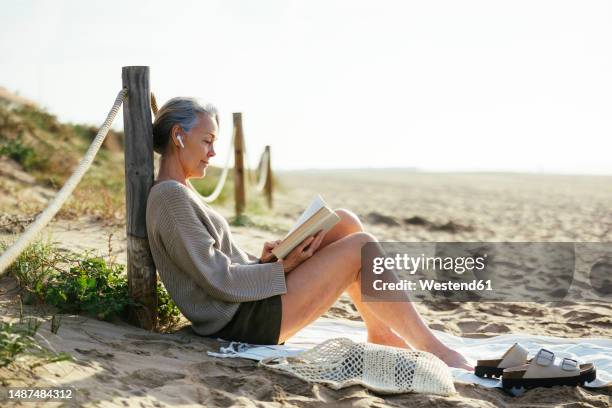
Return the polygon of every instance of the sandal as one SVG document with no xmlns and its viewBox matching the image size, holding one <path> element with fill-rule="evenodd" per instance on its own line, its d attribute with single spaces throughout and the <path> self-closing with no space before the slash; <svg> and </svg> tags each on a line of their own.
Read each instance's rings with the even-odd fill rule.
<svg viewBox="0 0 612 408">
<path fill-rule="evenodd" d="M 596 379 L 596 371 L 593 363 L 580 364 L 575 360 L 567 358 L 562 359 L 560 366 L 555 364 L 555 356 L 553 352 L 545 349 L 541 349 L 532 360 L 529 364 L 516 367 L 507 368 L 503 370 L 502 381 L 502 386 L 504 389 L 519 388 L 550 387 L 560 385 L 578 386 Z"/>
<path fill-rule="evenodd" d="M 504 369 L 510 367 L 521 366 L 529 362 L 527 359 L 528 351 L 518 343 L 516 343 L 506 351 L 500 359 L 486 360 L 478 360 L 475 369 L 475 375 L 479 377 L 489 377 L 493 378 L 502 376 Z"/>
</svg>

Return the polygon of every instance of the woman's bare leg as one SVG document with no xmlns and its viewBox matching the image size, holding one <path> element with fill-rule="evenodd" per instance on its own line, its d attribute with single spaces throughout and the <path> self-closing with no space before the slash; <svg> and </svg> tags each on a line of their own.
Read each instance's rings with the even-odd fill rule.
<svg viewBox="0 0 612 408">
<path fill-rule="evenodd" d="M 305 326 L 315 320 L 329 309 L 338 298 L 359 276 L 360 262 L 360 247 L 371 237 L 367 234 L 361 232 L 352 234 L 329 244 L 317 251 L 315 255 L 310 258 L 286 275 L 287 293 L 281 296 L 283 309 L 280 338 L 281 342 L 288 339 Z"/>
<path fill-rule="evenodd" d="M 363 320 L 366 326 L 368 334 L 368 342 L 372 343 L 404 348 L 412 348 L 387 325 L 370 312 L 368 308 L 362 303 L 360 289 L 356 282 L 348 286 L 346 291 Z M 331 230 L 327 232 L 319 248 L 322 248 L 353 233 L 364 231 L 363 225 L 357 216 L 349 210 L 343 209 L 336 209 L 335 212 L 339 215 L 340 220 Z"/>
<path fill-rule="evenodd" d="M 361 288 L 361 247 L 368 242 L 377 241 L 372 235 L 359 231 L 329 244 L 287 275 L 287 293 L 282 295 L 283 311 L 281 326 L 280 342 L 285 341 L 302 328 L 315 320 L 330 308 L 343 291 L 353 284 Z M 449 349 L 438 340 L 429 329 L 407 298 L 407 302 L 372 302 L 363 307 L 379 320 L 384 323 L 417 349 L 430 351 L 451 366 L 470 369 L 463 356 Z"/>
</svg>

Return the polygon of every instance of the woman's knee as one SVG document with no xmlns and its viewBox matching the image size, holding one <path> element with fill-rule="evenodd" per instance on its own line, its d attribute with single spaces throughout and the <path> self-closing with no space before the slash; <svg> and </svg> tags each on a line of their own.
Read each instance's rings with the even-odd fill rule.
<svg viewBox="0 0 612 408">
<path fill-rule="evenodd" d="M 376 237 L 369 233 L 361 231 L 350 234 L 342 239 L 343 242 L 347 247 L 345 260 L 351 263 L 350 270 L 356 272 L 352 279 L 357 281 L 361 267 L 361 253 L 363 246 L 370 242 L 377 242 Z"/>
<path fill-rule="evenodd" d="M 346 237 L 354 243 L 354 245 L 358 246 L 359 250 L 366 244 L 370 242 L 377 242 L 377 238 L 372 234 L 368 232 L 361 231 L 350 234 L 350 235 Z"/>
<path fill-rule="evenodd" d="M 358 216 L 351 211 L 346 209 L 341 208 L 335 210 L 336 214 L 341 218 L 339 223 L 347 234 L 363 231 L 363 225 L 360 220 Z"/>
</svg>

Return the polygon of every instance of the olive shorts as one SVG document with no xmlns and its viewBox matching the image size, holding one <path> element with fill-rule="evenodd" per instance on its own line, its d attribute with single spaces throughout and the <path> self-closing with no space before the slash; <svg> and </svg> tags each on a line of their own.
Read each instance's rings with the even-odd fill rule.
<svg viewBox="0 0 612 408">
<path fill-rule="evenodd" d="M 225 340 L 244 342 L 252 344 L 271 345 L 277 345 L 279 340 L 280 334 L 282 315 L 282 306 L 281 295 L 278 295 L 260 300 L 241 303 L 236 313 L 230 322 L 219 331 L 209 336 L 212 337 L 219 337 Z"/>
</svg>

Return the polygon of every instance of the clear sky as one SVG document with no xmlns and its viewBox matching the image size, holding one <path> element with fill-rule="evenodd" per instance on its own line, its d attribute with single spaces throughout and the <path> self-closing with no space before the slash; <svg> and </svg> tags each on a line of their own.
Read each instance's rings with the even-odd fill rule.
<svg viewBox="0 0 612 408">
<path fill-rule="evenodd" d="M 63 120 L 101 124 L 120 86 L 122 65 L 151 65 L 152 87 L 160 102 L 177 95 L 195 96 L 218 105 L 223 117 L 217 164 L 222 164 L 231 130 L 231 112 L 243 111 L 247 147 L 251 164 L 266 144 L 272 145 L 274 168 L 411 167 L 434 171 L 477 170 L 612 174 L 612 1 L 489 1 L 279 1 L 53 1 L 3 1 L 0 17 L 0 85 L 36 101 Z"/>
</svg>

